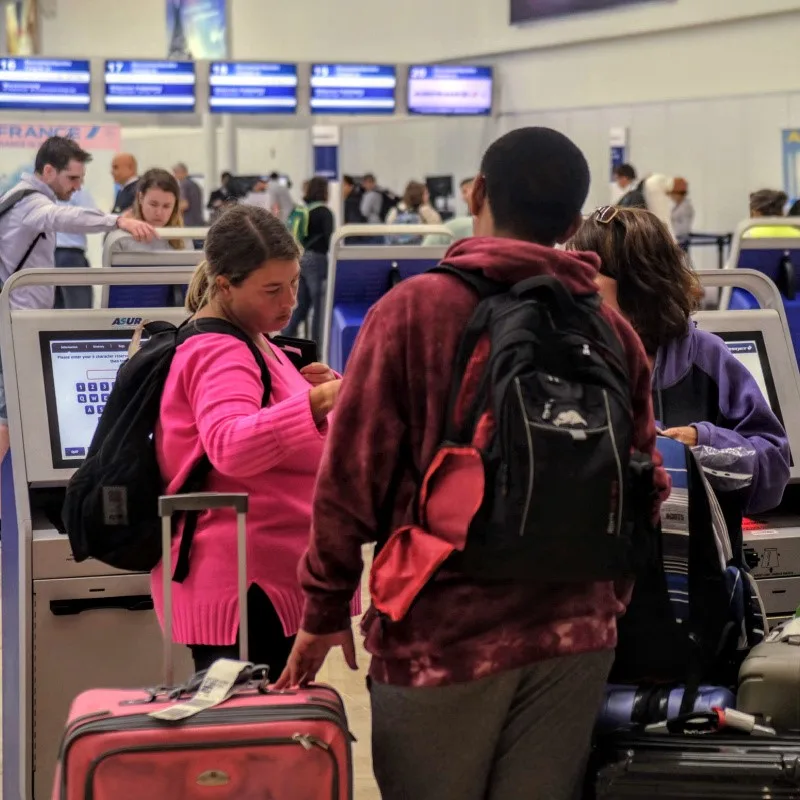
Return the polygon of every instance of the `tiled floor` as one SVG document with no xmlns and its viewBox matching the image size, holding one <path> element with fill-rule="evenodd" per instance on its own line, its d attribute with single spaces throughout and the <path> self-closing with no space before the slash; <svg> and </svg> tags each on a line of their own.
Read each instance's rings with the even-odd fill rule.
<svg viewBox="0 0 800 800">
<path fill-rule="evenodd" d="M 354 745 L 353 753 L 354 779 L 354 800 L 380 800 L 380 795 L 373 777 L 370 745 L 371 723 L 368 694 L 366 688 L 365 679 L 369 658 L 362 645 L 362 638 L 358 631 L 357 621 L 354 621 L 354 626 L 359 672 L 354 672 L 347 667 L 339 650 L 331 654 L 318 677 L 319 681 L 333 685 L 345 698 L 351 731 L 358 740 Z M 362 585 L 363 607 L 367 607 L 369 601 L 365 580 Z M 365 579 L 372 560 L 365 553 Z"/>
</svg>

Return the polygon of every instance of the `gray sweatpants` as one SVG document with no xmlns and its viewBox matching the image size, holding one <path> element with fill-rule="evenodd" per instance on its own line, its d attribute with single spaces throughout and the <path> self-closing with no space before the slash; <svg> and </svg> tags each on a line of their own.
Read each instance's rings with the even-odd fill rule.
<svg viewBox="0 0 800 800">
<path fill-rule="evenodd" d="M 591 735 L 613 659 L 613 650 L 555 659 L 472 682 L 441 687 L 413 688 L 371 683 L 373 768 L 384 800 L 573 800 L 578 794 L 588 754 Z"/>
</svg>

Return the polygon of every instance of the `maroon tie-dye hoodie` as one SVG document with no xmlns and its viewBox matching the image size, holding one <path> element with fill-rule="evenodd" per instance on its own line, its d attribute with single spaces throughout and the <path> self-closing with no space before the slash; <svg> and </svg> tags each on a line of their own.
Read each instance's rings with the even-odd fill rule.
<svg viewBox="0 0 800 800">
<path fill-rule="evenodd" d="M 310 547 L 299 573 L 307 597 L 303 628 L 318 635 L 343 630 L 350 624 L 350 602 L 362 572 L 362 544 L 385 541 L 393 529 L 410 520 L 409 513 L 418 484 L 440 442 L 458 342 L 477 302 L 476 295 L 457 278 L 439 274 L 427 274 L 402 282 L 371 309 L 360 333 L 346 371 L 316 489 Z M 370 609 L 362 622 L 368 651 L 373 655 L 371 674 L 375 681 L 404 685 L 429 686 L 471 680 L 559 656 L 614 648 L 616 641 L 616 617 L 624 612 L 629 593 L 608 582 L 575 585 L 534 583 L 522 585 L 479 583 L 444 569 L 426 586 L 402 622 L 389 622 Z M 595 254 L 567 252 L 506 238 L 470 238 L 451 246 L 445 262 L 463 269 L 483 269 L 487 276 L 510 284 L 532 276 L 554 275 L 574 293 L 592 293 L 599 262 Z M 641 341 L 619 314 L 604 305 L 603 312 L 623 344 L 628 359 L 635 430 L 634 448 L 655 454 L 655 429 L 651 398 L 650 370 Z M 664 490 L 669 485 L 665 474 L 658 469 L 657 479 Z"/>
</svg>

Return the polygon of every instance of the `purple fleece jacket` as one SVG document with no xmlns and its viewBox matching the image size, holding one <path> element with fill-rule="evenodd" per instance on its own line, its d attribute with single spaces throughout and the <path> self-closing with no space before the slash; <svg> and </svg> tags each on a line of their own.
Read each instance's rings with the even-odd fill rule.
<svg viewBox="0 0 800 800">
<path fill-rule="evenodd" d="M 788 440 L 784 429 L 750 373 L 730 352 L 725 342 L 714 334 L 699 330 L 691 323 L 686 336 L 675 340 L 658 351 L 653 372 L 653 389 L 656 397 L 655 414 L 659 419 L 659 402 L 669 397 L 669 390 L 687 377 L 691 370 L 700 370 L 717 389 L 719 406 L 716 422 L 708 421 L 708 410 L 702 411 L 702 400 L 698 404 L 698 419 L 692 423 L 698 432 L 698 444 L 718 449 L 748 447 L 756 451 L 755 469 L 745 509 L 745 513 L 757 513 L 775 508 L 780 502 L 789 477 L 790 457 Z"/>
</svg>

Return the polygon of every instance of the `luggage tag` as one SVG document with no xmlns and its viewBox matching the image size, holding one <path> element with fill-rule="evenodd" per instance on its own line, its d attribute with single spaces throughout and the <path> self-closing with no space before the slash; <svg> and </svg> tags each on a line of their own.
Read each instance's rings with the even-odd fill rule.
<svg viewBox="0 0 800 800">
<path fill-rule="evenodd" d="M 228 659 L 218 659 L 208 670 L 202 682 L 194 695 L 188 700 L 157 711 L 151 712 L 149 716 L 163 721 L 172 722 L 186 719 L 200 712 L 219 705 L 230 697 L 237 684 L 237 680 L 242 671 L 250 665 L 245 662 Z"/>
</svg>

